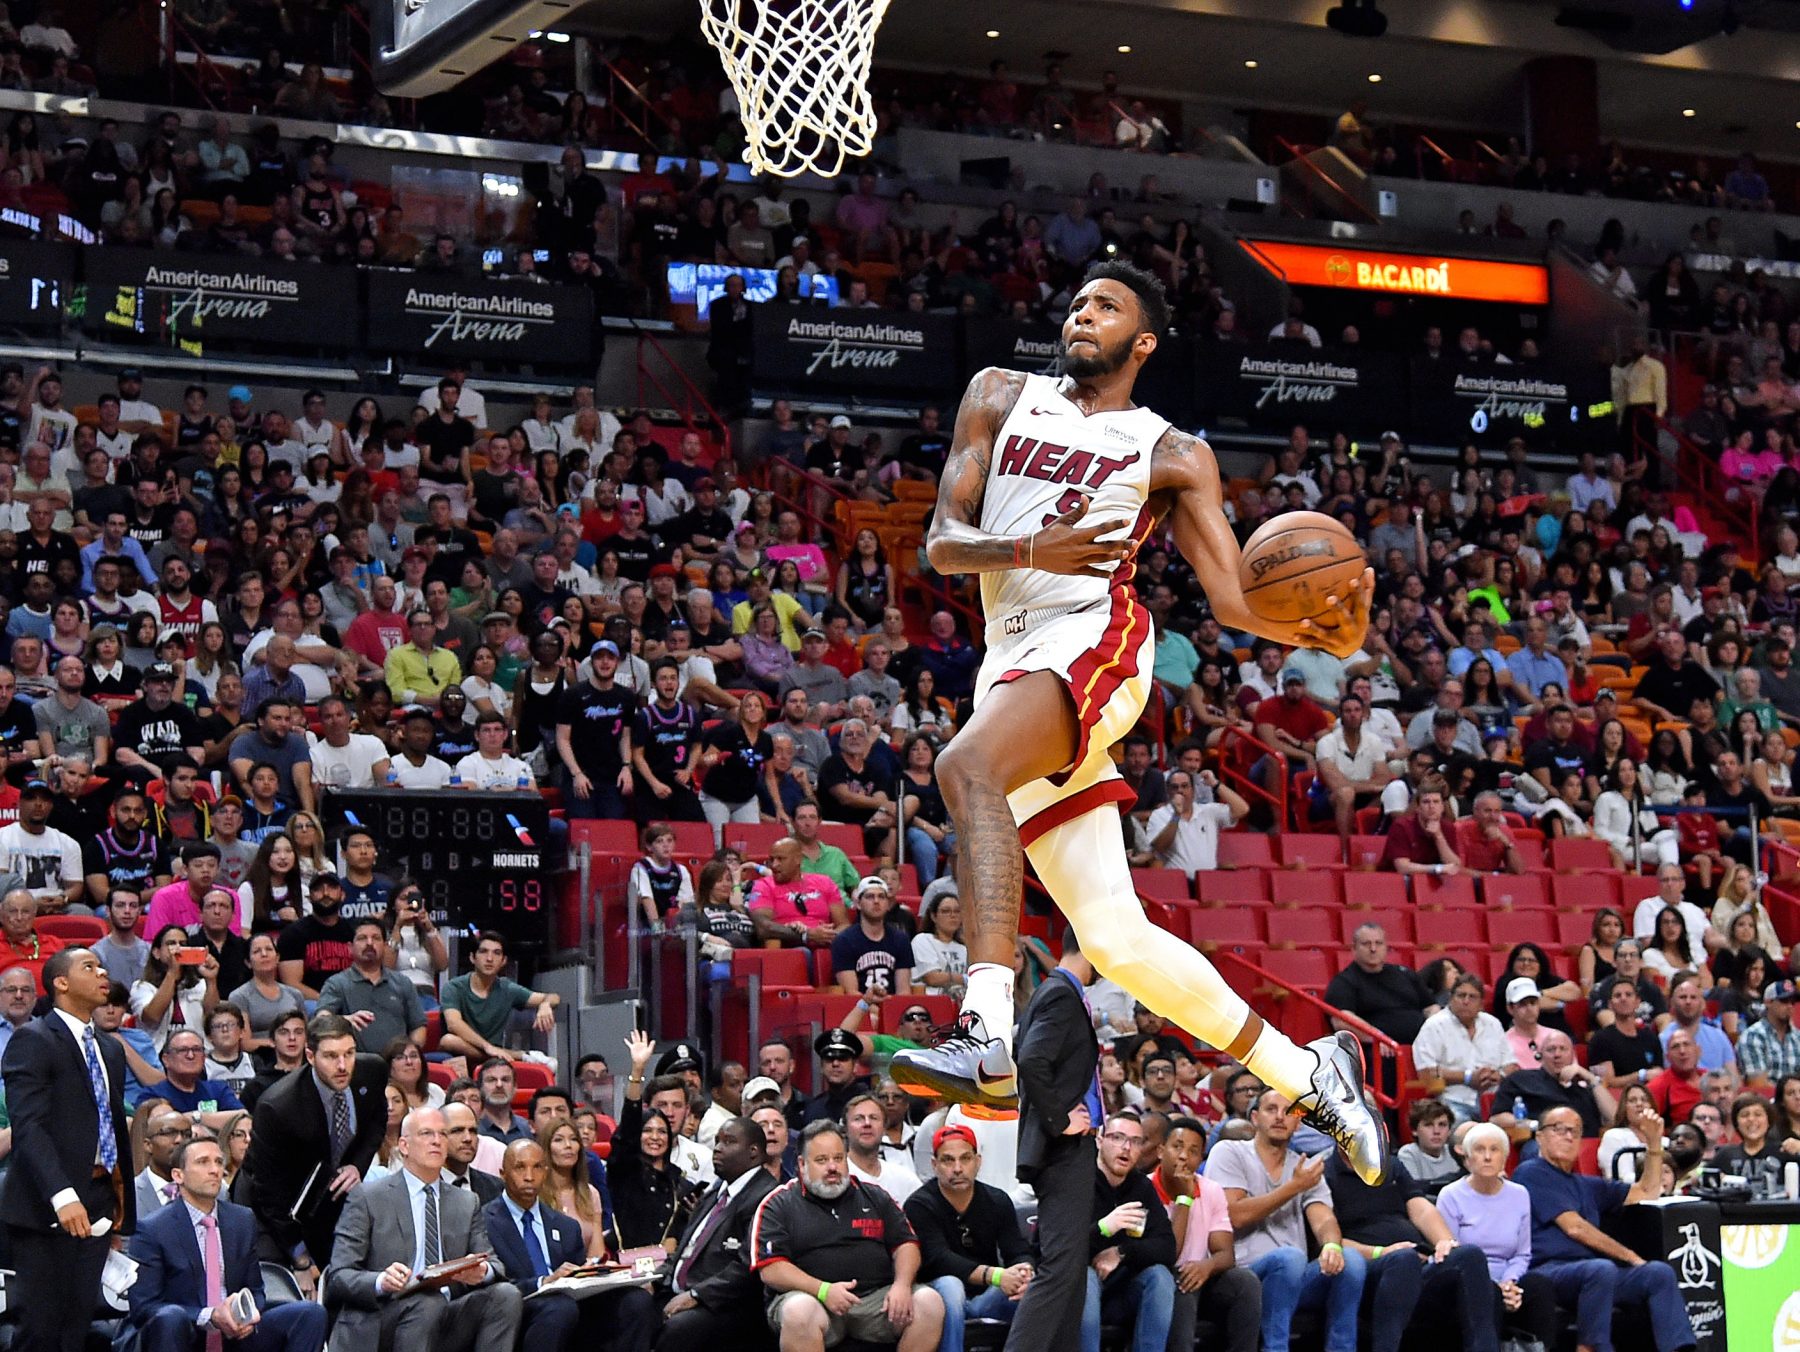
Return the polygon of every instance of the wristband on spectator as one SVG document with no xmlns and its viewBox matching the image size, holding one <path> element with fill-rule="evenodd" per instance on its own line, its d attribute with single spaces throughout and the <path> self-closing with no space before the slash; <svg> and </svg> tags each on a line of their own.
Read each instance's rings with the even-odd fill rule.
<svg viewBox="0 0 1800 1352">
<path fill-rule="evenodd" d="M 1112 1238 L 1113 1232 L 1104 1220 L 1097 1222 L 1097 1227 L 1102 1236 L 1108 1238 Z"/>
<path fill-rule="evenodd" d="M 1341 1243 L 1332 1242 L 1321 1245 L 1321 1250 L 1326 1250 L 1335 1251 L 1341 1254 L 1344 1252 Z"/>
<path fill-rule="evenodd" d="M 1175 1205 L 1185 1207 L 1191 1207 L 1193 1200 L 1191 1196 L 1185 1195 L 1175 1198 Z"/>
<path fill-rule="evenodd" d="M 989 1269 L 988 1285 L 997 1289 L 1002 1286 L 1005 1273 L 1004 1269 L 996 1266 Z"/>
<path fill-rule="evenodd" d="M 822 1305 L 828 1305 L 828 1301 L 831 1289 L 831 1283 L 822 1281 L 816 1295 L 817 1298 Z"/>
<path fill-rule="evenodd" d="M 1371 1261 L 1380 1259 L 1385 1251 L 1385 1246 L 1375 1246 L 1371 1252 Z"/>
</svg>

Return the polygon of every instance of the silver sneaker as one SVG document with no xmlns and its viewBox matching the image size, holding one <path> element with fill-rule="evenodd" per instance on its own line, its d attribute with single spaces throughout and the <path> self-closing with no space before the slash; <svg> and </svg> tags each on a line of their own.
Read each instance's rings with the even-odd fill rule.
<svg viewBox="0 0 1800 1352">
<path fill-rule="evenodd" d="M 1311 1080 L 1312 1091 L 1294 1103 L 1303 1120 L 1332 1139 L 1353 1171 L 1369 1186 L 1380 1186 L 1388 1173 L 1388 1141 L 1386 1125 L 1381 1115 L 1370 1108 L 1364 1096 L 1364 1060 L 1361 1042 L 1348 1031 L 1342 1031 L 1307 1045 L 1319 1062 Z"/>
<path fill-rule="evenodd" d="M 979 1016 L 965 1012 L 935 1046 L 897 1051 L 890 1061 L 889 1073 L 902 1090 L 919 1097 L 939 1098 L 962 1105 L 966 1114 L 979 1118 L 1000 1119 L 1017 1117 L 1017 1070 L 1009 1049 L 1001 1040 L 988 1037 Z"/>
</svg>

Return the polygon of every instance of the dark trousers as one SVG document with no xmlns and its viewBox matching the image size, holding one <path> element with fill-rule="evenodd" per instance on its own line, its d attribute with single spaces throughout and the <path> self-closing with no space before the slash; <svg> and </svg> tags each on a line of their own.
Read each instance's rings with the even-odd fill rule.
<svg viewBox="0 0 1800 1352">
<path fill-rule="evenodd" d="M 1168 1344 L 1168 1352 L 1194 1352 L 1197 1326 L 1202 1320 L 1217 1330 L 1218 1340 L 1208 1342 L 1208 1352 L 1258 1352 L 1262 1311 L 1261 1284 L 1247 1268 L 1234 1267 L 1213 1275 L 1198 1292 L 1176 1293 Z"/>
<path fill-rule="evenodd" d="M 1554 1285 L 1546 1274 L 1540 1271 L 1525 1273 L 1518 1283 L 1522 1293 L 1520 1310 L 1506 1313 L 1498 1287 L 1494 1288 L 1495 1308 L 1502 1327 L 1509 1332 L 1531 1337 L 1548 1349 L 1556 1347 L 1560 1330 Z"/>
<path fill-rule="evenodd" d="M 1037 1270 L 1021 1301 L 1006 1340 L 1006 1352 L 1077 1352 L 1080 1342 L 1081 1316 L 1085 1301 L 1089 1235 L 1093 1220 L 1094 1176 L 1098 1166 L 1095 1140 L 1090 1136 L 1056 1138 L 1046 1161 L 1028 1181 L 1039 1195 Z"/>
<path fill-rule="evenodd" d="M 662 1323 L 655 1339 L 656 1352 L 720 1352 L 724 1348 L 740 1349 L 744 1352 L 765 1352 L 774 1346 L 762 1305 L 756 1304 L 713 1310 L 700 1306 L 673 1316 Z"/>
<path fill-rule="evenodd" d="M 100 1300 L 102 1274 L 111 1242 L 110 1236 L 75 1239 L 59 1228 L 45 1231 L 8 1226 L 10 1262 L 16 1276 L 8 1283 L 9 1293 L 16 1293 L 20 1307 L 18 1331 L 12 1343 L 13 1352 L 82 1352 Z M 121 1215 L 116 1173 L 114 1178 L 94 1177 L 76 1183 L 76 1191 L 92 1222 L 106 1216 L 117 1227 Z M 122 1186 L 132 1186 L 127 1177 Z"/>
<path fill-rule="evenodd" d="M 311 1302 L 294 1302 L 267 1308 L 253 1332 L 240 1341 L 227 1341 L 226 1346 L 245 1352 L 322 1352 L 329 1319 L 324 1306 Z M 137 1352 L 197 1352 L 205 1347 L 206 1335 L 183 1306 L 167 1306 L 156 1311 L 140 1328 Z"/>
<path fill-rule="evenodd" d="M 1499 1324 L 1494 1313 L 1494 1290 L 1483 1253 L 1471 1245 L 1453 1248 L 1444 1261 L 1428 1264 L 1417 1250 L 1392 1250 L 1370 1264 L 1363 1294 L 1363 1313 L 1368 1322 L 1370 1352 L 1397 1352 L 1415 1312 L 1440 1333 L 1454 1327 L 1460 1335 L 1457 1345 L 1465 1352 L 1497 1352 Z"/>
<path fill-rule="evenodd" d="M 1612 1318 L 1618 1305 L 1643 1306 L 1648 1317 L 1658 1352 L 1671 1352 L 1694 1345 L 1696 1339 L 1672 1269 L 1666 1262 L 1654 1261 L 1630 1268 L 1611 1259 L 1597 1257 L 1589 1260 L 1547 1262 L 1537 1270 L 1550 1277 L 1559 1306 L 1575 1309 L 1579 1343 L 1600 1352 L 1612 1352 Z"/>
</svg>

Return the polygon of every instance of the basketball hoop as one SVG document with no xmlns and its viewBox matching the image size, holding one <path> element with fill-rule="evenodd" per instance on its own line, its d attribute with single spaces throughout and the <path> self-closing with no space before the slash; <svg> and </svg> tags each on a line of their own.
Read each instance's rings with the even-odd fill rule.
<svg viewBox="0 0 1800 1352">
<path fill-rule="evenodd" d="M 738 102 L 746 133 L 745 158 L 754 171 L 792 178 L 808 171 L 835 178 L 847 159 L 862 158 L 872 151 L 877 120 L 868 84 L 875 35 L 889 0 L 702 0 L 701 30 L 720 54 Z"/>
</svg>

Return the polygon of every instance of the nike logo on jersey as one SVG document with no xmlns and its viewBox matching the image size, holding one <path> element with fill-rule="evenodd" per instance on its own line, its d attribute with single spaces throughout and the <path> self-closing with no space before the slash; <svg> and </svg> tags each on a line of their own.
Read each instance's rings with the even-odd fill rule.
<svg viewBox="0 0 1800 1352">
<path fill-rule="evenodd" d="M 1055 484 L 1079 483 L 1096 490 L 1117 474 L 1138 462 L 1141 453 L 1135 452 L 1118 457 L 1110 457 L 1014 434 L 1008 437 L 1002 448 L 997 473 L 1001 475 L 1017 475 Z"/>
<path fill-rule="evenodd" d="M 1046 410 L 1034 406 L 1030 411 L 1031 416 L 1038 417 L 1058 416 L 1058 410 Z"/>
</svg>

